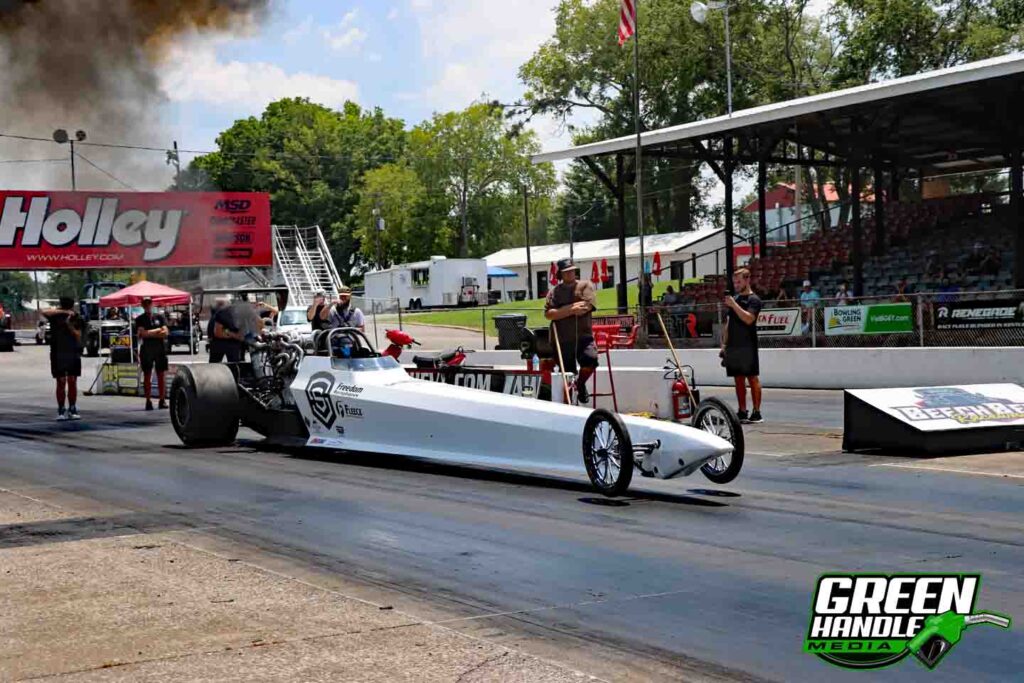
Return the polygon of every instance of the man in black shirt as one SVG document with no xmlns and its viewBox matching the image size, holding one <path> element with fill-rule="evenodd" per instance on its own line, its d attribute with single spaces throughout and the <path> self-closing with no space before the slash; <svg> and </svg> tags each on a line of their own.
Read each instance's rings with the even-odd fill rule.
<svg viewBox="0 0 1024 683">
<path fill-rule="evenodd" d="M 42 311 L 42 315 L 47 318 L 51 326 L 50 355 L 51 375 L 56 381 L 56 398 L 58 406 L 57 421 L 81 419 L 77 407 L 77 380 L 81 373 L 81 341 L 83 326 L 82 320 L 74 310 L 74 301 L 69 297 L 60 297 L 58 308 Z M 65 409 L 65 401 L 69 402 L 69 408 Z"/>
<path fill-rule="evenodd" d="M 213 332 L 210 343 L 209 363 L 221 363 L 225 358 L 229 362 L 241 362 L 243 355 L 243 347 L 244 333 L 236 321 L 232 306 L 223 306 L 216 311 L 213 318 Z"/>
<path fill-rule="evenodd" d="M 141 340 L 139 357 L 143 378 L 143 384 L 147 411 L 154 410 L 151 399 L 152 387 L 152 371 L 156 370 L 157 375 L 160 409 L 167 409 L 165 375 L 168 368 L 166 342 L 169 332 L 166 319 L 163 314 L 152 312 L 152 298 L 147 297 L 142 299 L 143 313 L 135 319 L 136 336 Z"/>
<path fill-rule="evenodd" d="M 313 331 L 329 329 L 330 325 L 322 311 L 330 306 L 326 302 L 326 292 L 322 290 L 318 290 L 314 296 L 313 303 L 307 309 L 307 319 L 310 323 Z"/>
<path fill-rule="evenodd" d="M 734 378 L 738 405 L 738 416 L 742 422 L 759 423 L 763 421 L 760 411 L 762 392 L 759 375 L 757 320 L 763 304 L 760 299 L 751 289 L 749 269 L 741 268 L 734 273 L 733 280 L 736 297 L 726 295 L 724 303 L 727 308 L 727 324 L 722 336 L 722 355 L 727 375 Z M 754 411 L 748 415 L 746 407 L 746 388 L 749 384 Z"/>
</svg>

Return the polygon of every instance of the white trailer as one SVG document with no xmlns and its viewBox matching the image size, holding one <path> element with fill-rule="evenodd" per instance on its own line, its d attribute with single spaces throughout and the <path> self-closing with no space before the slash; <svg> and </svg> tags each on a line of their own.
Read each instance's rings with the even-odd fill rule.
<svg viewBox="0 0 1024 683">
<path fill-rule="evenodd" d="M 447 258 L 443 256 L 433 256 L 430 260 L 398 265 L 386 269 L 365 273 L 365 296 L 369 303 L 396 300 L 403 309 L 410 309 L 473 306 L 487 301 L 487 262 L 483 259 Z"/>
</svg>

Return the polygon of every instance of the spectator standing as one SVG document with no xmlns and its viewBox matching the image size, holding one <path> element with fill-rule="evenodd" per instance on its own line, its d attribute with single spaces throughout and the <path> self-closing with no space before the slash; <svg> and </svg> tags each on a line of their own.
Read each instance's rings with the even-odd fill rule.
<svg viewBox="0 0 1024 683">
<path fill-rule="evenodd" d="M 598 366 L 598 355 L 592 329 L 592 313 L 596 308 L 596 295 L 590 280 L 579 280 L 579 270 L 570 257 L 557 261 L 557 268 L 561 282 L 549 290 L 545 304 L 545 318 L 551 322 L 551 338 L 557 337 L 561 354 L 556 360 L 563 373 L 576 373 L 578 364 L 579 370 L 575 384 L 578 402 L 584 404 L 590 402 L 586 384 Z"/>
<path fill-rule="evenodd" d="M 77 406 L 77 380 L 81 373 L 81 343 L 83 324 L 81 319 L 74 309 L 74 300 L 70 297 L 60 297 L 58 308 L 45 310 L 41 313 L 51 324 L 50 358 L 51 374 L 56 383 L 56 399 L 58 406 L 57 421 L 79 420 L 80 416 Z M 67 401 L 68 407 L 64 408 Z"/>
<path fill-rule="evenodd" d="M 725 296 L 724 303 L 727 309 L 727 323 L 723 332 L 721 356 L 728 376 L 734 378 L 738 407 L 738 416 L 742 422 L 759 423 L 763 421 L 761 413 L 762 388 L 759 379 L 759 355 L 757 331 L 757 320 L 762 307 L 762 301 L 751 289 L 749 269 L 741 268 L 734 273 L 733 284 L 737 296 Z M 745 389 L 749 386 L 753 410 L 748 415 Z"/>
<path fill-rule="evenodd" d="M 314 294 L 313 302 L 307 309 L 307 319 L 310 323 L 311 327 L 314 332 L 328 328 L 328 321 L 321 315 L 323 310 L 331 307 L 326 302 L 326 291 L 320 290 Z"/>
<path fill-rule="evenodd" d="M 802 334 L 808 334 L 814 321 L 816 309 L 820 304 L 821 297 L 819 292 L 814 289 L 810 280 L 804 280 L 802 284 L 802 290 L 799 297 L 803 322 Z"/>
<path fill-rule="evenodd" d="M 839 287 L 834 297 L 836 306 L 845 306 L 851 304 L 853 300 L 853 297 L 848 288 L 848 282 L 844 280 L 845 281 L 840 282 Z"/>
<path fill-rule="evenodd" d="M 777 293 L 776 292 L 775 299 L 780 306 L 788 302 L 790 298 L 790 296 L 785 286 L 785 281 L 780 281 Z"/>
<path fill-rule="evenodd" d="M 346 327 L 352 327 L 365 330 L 365 316 L 359 308 L 351 306 L 352 293 L 350 287 L 342 286 L 339 290 L 338 299 L 330 306 L 321 311 L 321 316 L 327 323 L 327 328 L 332 329 Z"/>
<path fill-rule="evenodd" d="M 906 277 L 901 277 L 895 286 L 896 290 L 896 293 L 894 297 L 894 302 L 901 303 L 908 303 L 910 300 L 908 295 L 912 293 L 911 289 L 907 282 Z"/>
<path fill-rule="evenodd" d="M 644 273 L 641 277 L 639 283 L 639 303 L 645 310 L 651 308 L 653 305 L 653 287 L 651 277 L 649 273 Z"/>
<path fill-rule="evenodd" d="M 223 305 L 216 310 L 211 321 L 213 328 L 211 337 L 209 363 L 219 363 L 226 359 L 229 362 L 240 362 L 244 354 L 243 342 L 245 337 L 243 332 L 235 321 L 231 306 Z"/>
<path fill-rule="evenodd" d="M 152 401 L 152 374 L 155 369 L 157 375 L 159 406 L 160 410 L 167 409 L 165 374 L 168 368 L 168 360 L 166 342 L 169 332 L 166 317 L 162 314 L 153 312 L 152 298 L 144 297 L 141 303 L 144 312 L 134 319 L 136 335 L 140 340 L 139 362 L 143 377 L 143 388 L 146 399 L 145 410 L 150 411 L 154 409 Z"/>
</svg>

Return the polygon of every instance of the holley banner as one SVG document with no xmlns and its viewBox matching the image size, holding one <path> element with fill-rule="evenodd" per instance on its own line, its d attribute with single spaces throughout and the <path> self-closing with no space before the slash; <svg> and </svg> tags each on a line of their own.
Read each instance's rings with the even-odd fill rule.
<svg viewBox="0 0 1024 683">
<path fill-rule="evenodd" d="M 825 307 L 825 331 L 827 335 L 908 333 L 913 331 L 913 309 L 910 303 L 891 303 L 854 306 Z"/>
<path fill-rule="evenodd" d="M 256 267 L 272 265 L 270 209 L 269 195 L 262 193 L 180 193 L 0 191 L 0 269 L 33 270 L 187 267 Z"/>
</svg>

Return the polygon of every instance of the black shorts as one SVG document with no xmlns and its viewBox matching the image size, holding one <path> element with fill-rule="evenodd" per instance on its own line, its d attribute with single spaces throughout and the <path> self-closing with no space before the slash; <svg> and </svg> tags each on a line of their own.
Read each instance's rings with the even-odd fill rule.
<svg viewBox="0 0 1024 683">
<path fill-rule="evenodd" d="M 725 351 L 724 365 L 729 377 L 754 377 L 759 376 L 759 364 L 758 349 L 755 347 L 747 346 L 727 347 Z"/>
<path fill-rule="evenodd" d="M 149 375 L 155 368 L 158 373 L 165 373 L 168 369 L 168 360 L 166 352 L 162 349 L 158 350 L 148 350 L 144 348 L 140 351 L 139 357 L 141 369 L 144 375 Z"/>
<path fill-rule="evenodd" d="M 77 352 L 61 352 L 50 354 L 51 374 L 53 378 L 73 377 L 77 377 L 81 376 L 81 355 Z"/>
<path fill-rule="evenodd" d="M 584 368 L 596 368 L 598 365 L 598 354 L 595 342 L 593 336 L 587 335 L 580 335 L 574 348 L 571 344 L 562 348 L 563 358 L 565 364 L 564 371 L 570 373 L 576 373 L 577 369 L 577 365 Z"/>
</svg>

